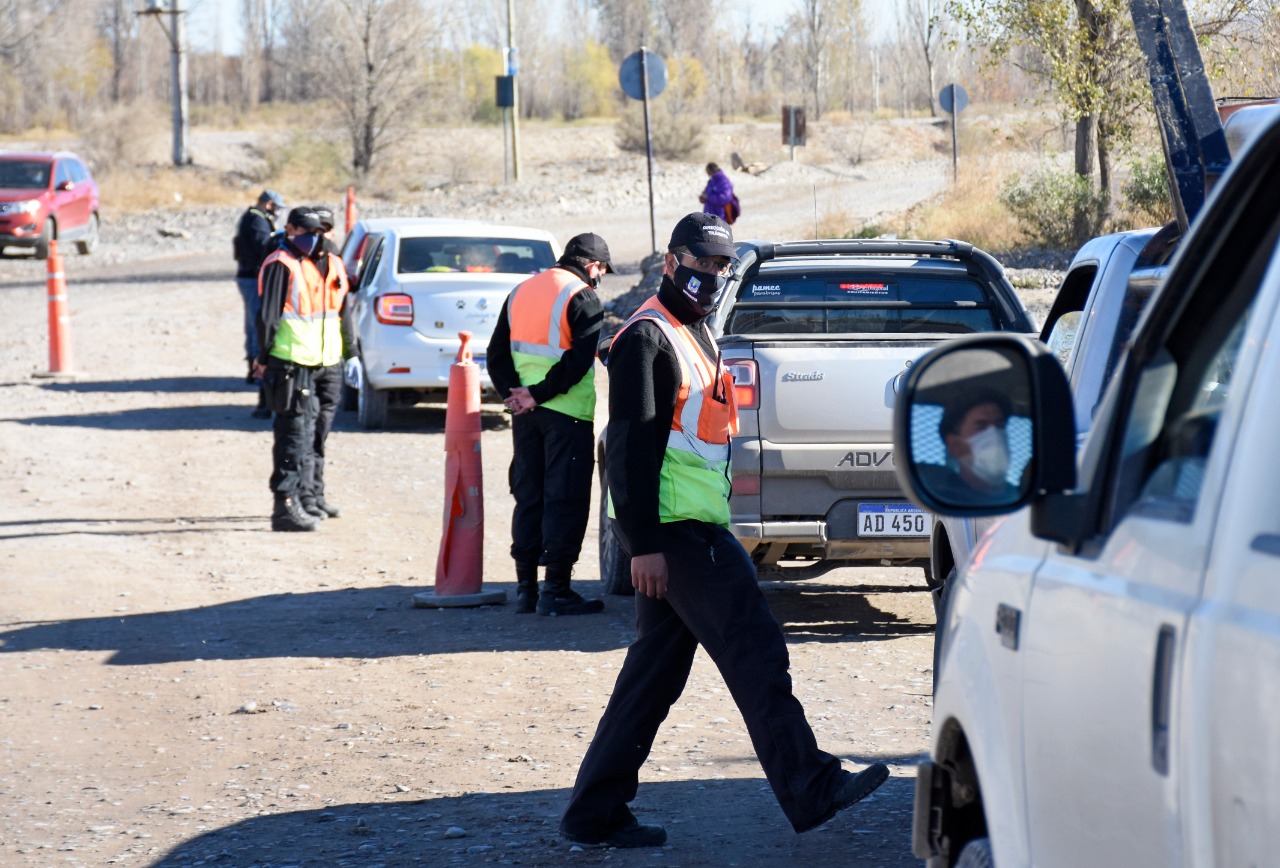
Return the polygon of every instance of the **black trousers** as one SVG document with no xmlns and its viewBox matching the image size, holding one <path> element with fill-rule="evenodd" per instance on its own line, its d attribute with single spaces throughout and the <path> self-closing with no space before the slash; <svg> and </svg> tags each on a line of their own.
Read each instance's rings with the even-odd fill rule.
<svg viewBox="0 0 1280 868">
<path fill-rule="evenodd" d="M 298 496 L 307 503 L 324 496 L 325 445 L 337 412 L 343 383 L 341 364 L 314 368 L 313 387 L 317 401 L 317 413 L 314 428 L 313 446 L 305 464 L 304 478 Z"/>
<path fill-rule="evenodd" d="M 318 405 L 312 382 L 316 369 L 294 365 L 272 357 L 268 363 L 268 371 L 263 381 L 271 381 L 287 369 L 292 373 L 292 388 L 287 395 L 279 395 L 281 402 L 272 407 L 275 413 L 273 421 L 273 470 L 270 480 L 270 488 L 277 494 L 298 496 L 304 482 L 304 476 L 313 446 Z"/>
<path fill-rule="evenodd" d="M 591 489 L 594 470 L 594 442 L 593 423 L 540 407 L 529 413 L 512 417 L 513 457 L 509 474 L 510 490 L 516 503 L 513 513 L 511 555 L 517 563 L 572 567 L 579 557 L 591 507 Z"/>
<path fill-rule="evenodd" d="M 629 649 L 608 704 L 581 765 L 560 829 L 572 837 L 605 837 L 633 820 L 628 804 L 636 796 L 639 771 L 650 751 L 657 731 L 686 684 L 697 645 L 701 644 L 715 663 L 745 721 L 754 749 L 780 806 L 796 832 L 810 828 L 826 818 L 843 775 L 838 758 L 819 749 L 800 702 L 794 697 L 789 671 L 789 656 L 782 631 L 759 587 L 754 566 L 743 548 L 726 529 L 702 522 L 688 521 L 665 524 L 664 549 L 668 570 L 668 590 L 663 600 L 636 594 L 637 637 Z"/>
</svg>

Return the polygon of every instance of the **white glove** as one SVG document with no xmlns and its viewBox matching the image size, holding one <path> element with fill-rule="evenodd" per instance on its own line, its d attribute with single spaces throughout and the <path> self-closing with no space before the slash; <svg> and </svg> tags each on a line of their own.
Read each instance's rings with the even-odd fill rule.
<svg viewBox="0 0 1280 868">
<path fill-rule="evenodd" d="M 361 372 L 360 365 L 357 358 L 352 357 L 345 360 L 343 369 L 344 375 L 344 381 L 353 388 L 359 388 L 360 384 L 360 376 Z"/>
</svg>

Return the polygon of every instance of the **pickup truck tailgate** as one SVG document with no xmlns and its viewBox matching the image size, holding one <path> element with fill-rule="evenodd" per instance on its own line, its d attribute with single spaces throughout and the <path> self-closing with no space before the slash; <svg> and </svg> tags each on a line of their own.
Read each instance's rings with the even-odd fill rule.
<svg viewBox="0 0 1280 868">
<path fill-rule="evenodd" d="M 892 422 L 895 388 L 911 363 L 937 342 L 930 340 L 845 340 L 837 341 L 768 341 L 752 343 L 761 388 L 761 409 L 743 413 L 754 416 L 754 426 L 744 425 L 744 435 L 753 427 L 760 437 L 762 513 L 774 515 L 824 515 L 835 500 L 845 497 L 898 492 L 892 452 Z M 825 478 L 827 485 L 815 485 L 815 478 Z"/>
</svg>

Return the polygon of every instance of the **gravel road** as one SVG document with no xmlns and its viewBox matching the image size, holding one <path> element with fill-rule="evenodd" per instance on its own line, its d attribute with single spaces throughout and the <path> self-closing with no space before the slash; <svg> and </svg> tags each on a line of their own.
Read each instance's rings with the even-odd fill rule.
<svg viewBox="0 0 1280 868">
<path fill-rule="evenodd" d="M 270 431 L 248 415 L 255 396 L 241 381 L 239 309 L 227 256 L 235 209 L 199 209 L 109 218 L 97 254 L 66 257 L 76 378 L 54 382 L 31 376 L 47 368 L 44 265 L 19 256 L 0 261 L 0 308 L 9 336 L 0 347 L 0 742 L 0 864 L 19 866 L 386 866 L 428 864 L 763 866 L 908 865 L 913 769 L 927 746 L 933 613 L 918 570 L 865 568 L 765 589 L 790 643 L 796 688 L 822 744 L 856 769 L 876 759 L 890 764 L 893 778 L 872 799 L 805 836 L 793 835 L 768 791 L 735 708 L 709 660 L 702 654 L 646 765 L 636 809 L 643 820 L 667 824 L 672 841 L 654 852 L 572 848 L 555 834 L 556 821 L 634 630 L 631 599 L 608 596 L 604 615 L 577 620 L 514 616 L 510 605 L 471 610 L 415 610 L 411 594 L 432 587 L 442 510 L 443 411 L 431 406 L 394 414 L 387 431 L 363 432 L 342 413 L 330 443 L 329 486 L 345 513 L 315 534 L 269 533 Z M 626 291 L 648 246 L 646 221 L 622 214 L 587 213 L 532 200 L 504 215 L 568 235 L 589 228 L 604 234 L 626 268 L 605 287 L 606 297 Z M 504 482 L 511 446 L 503 415 L 485 413 L 485 589 L 514 588 L 507 548 L 511 503 Z M 767 186 L 767 173 L 743 181 L 751 203 L 778 202 L 776 224 L 754 207 L 741 226 L 763 235 L 786 232 L 813 211 L 809 176 Z M 946 175 L 935 163 L 845 182 L 870 209 L 929 195 Z M 576 582 L 596 594 L 593 519 Z M 688 205 L 673 196 L 659 210 L 666 226 Z M 462 213 L 493 217 L 480 201 Z M 160 228 L 185 230 L 191 237 L 160 237 Z"/>
</svg>

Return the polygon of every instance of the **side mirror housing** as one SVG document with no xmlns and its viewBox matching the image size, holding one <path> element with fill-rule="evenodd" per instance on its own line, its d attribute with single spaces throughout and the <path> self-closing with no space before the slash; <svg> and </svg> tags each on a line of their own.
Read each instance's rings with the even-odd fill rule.
<svg viewBox="0 0 1280 868">
<path fill-rule="evenodd" d="M 895 408 L 894 442 L 898 480 L 914 503 L 942 515 L 973 517 L 1010 513 L 1042 498 L 1067 492 L 1075 486 L 1075 429 L 1071 396 L 1065 374 L 1055 355 L 1038 342 L 1017 334 L 979 334 L 950 341 L 926 354 L 910 370 Z"/>
</svg>

